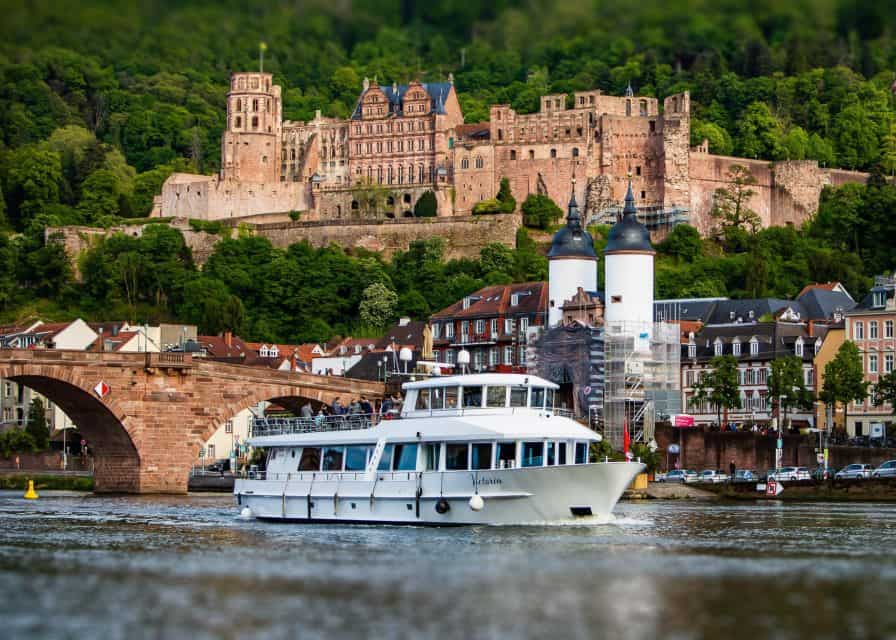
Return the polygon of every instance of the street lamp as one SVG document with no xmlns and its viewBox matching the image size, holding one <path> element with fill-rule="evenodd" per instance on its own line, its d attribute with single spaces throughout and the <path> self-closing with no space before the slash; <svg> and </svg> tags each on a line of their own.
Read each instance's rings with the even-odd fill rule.
<svg viewBox="0 0 896 640">
<path fill-rule="evenodd" d="M 383 379 L 384 385 L 388 380 L 388 355 L 384 355 L 382 359 L 383 373 Z"/>
<path fill-rule="evenodd" d="M 408 364 L 413 358 L 413 354 L 411 349 L 407 347 L 401 347 L 399 354 L 399 358 L 404 364 L 404 373 L 407 374 L 407 370 Z"/>
</svg>

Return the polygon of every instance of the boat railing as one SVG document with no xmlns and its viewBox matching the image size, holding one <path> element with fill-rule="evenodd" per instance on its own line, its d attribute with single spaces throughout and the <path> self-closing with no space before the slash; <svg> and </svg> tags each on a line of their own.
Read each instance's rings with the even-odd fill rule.
<svg viewBox="0 0 896 640">
<path fill-rule="evenodd" d="M 270 472 L 258 470 L 240 471 L 239 477 L 254 480 L 261 480 L 287 482 L 317 482 L 371 481 L 366 471 L 310 471 L 288 472 Z M 414 480 L 420 472 L 416 471 L 377 471 L 376 476 L 377 482 L 399 481 L 404 482 Z"/>
<path fill-rule="evenodd" d="M 358 430 L 372 428 L 383 418 L 378 414 L 346 414 L 344 415 L 336 415 L 308 417 L 257 417 L 252 420 L 252 436 L 268 436 L 324 432 Z"/>
</svg>

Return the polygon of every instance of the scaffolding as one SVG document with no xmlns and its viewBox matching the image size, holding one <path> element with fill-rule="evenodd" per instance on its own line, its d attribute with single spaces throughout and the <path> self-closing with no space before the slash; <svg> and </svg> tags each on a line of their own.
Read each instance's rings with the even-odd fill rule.
<svg viewBox="0 0 896 640">
<path fill-rule="evenodd" d="M 656 419 L 664 420 L 680 411 L 680 350 L 679 325 L 671 323 L 660 322 L 656 323 L 608 323 L 604 329 L 604 350 L 605 385 L 602 409 L 593 414 L 592 421 L 614 448 L 621 449 L 624 444 L 624 430 L 628 429 L 632 442 L 649 442 L 653 439 Z"/>
<path fill-rule="evenodd" d="M 683 207 L 673 206 L 668 208 L 661 205 L 643 205 L 638 208 L 637 219 L 651 231 L 668 230 L 677 225 L 689 222 L 689 209 Z M 603 224 L 614 225 L 622 215 L 622 207 L 614 204 L 589 217 L 588 224 Z"/>
</svg>

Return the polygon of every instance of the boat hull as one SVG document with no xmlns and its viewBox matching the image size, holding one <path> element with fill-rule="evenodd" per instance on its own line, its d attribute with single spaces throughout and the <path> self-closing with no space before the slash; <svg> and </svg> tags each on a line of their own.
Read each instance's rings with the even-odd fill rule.
<svg viewBox="0 0 896 640">
<path fill-rule="evenodd" d="M 373 476 L 349 472 L 307 472 L 290 474 L 286 477 L 260 480 L 237 479 L 234 491 L 240 505 L 249 508 L 254 517 L 267 520 L 328 523 L 338 522 L 357 523 L 438 525 L 519 524 L 574 521 L 583 518 L 610 519 L 616 503 L 637 474 L 644 470 L 644 464 L 632 462 L 607 462 L 603 463 L 475 471 L 419 472 L 381 472 Z M 470 506 L 473 495 L 482 497 L 482 508 L 477 511 Z"/>
</svg>

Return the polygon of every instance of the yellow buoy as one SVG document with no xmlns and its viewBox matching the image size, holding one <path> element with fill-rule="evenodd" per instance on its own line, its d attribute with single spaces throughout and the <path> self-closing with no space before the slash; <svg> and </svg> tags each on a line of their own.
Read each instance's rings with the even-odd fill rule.
<svg viewBox="0 0 896 640">
<path fill-rule="evenodd" d="M 39 498 L 37 493 L 34 488 L 34 481 L 29 479 L 28 482 L 28 486 L 24 496 L 25 499 L 35 500 Z"/>
</svg>

